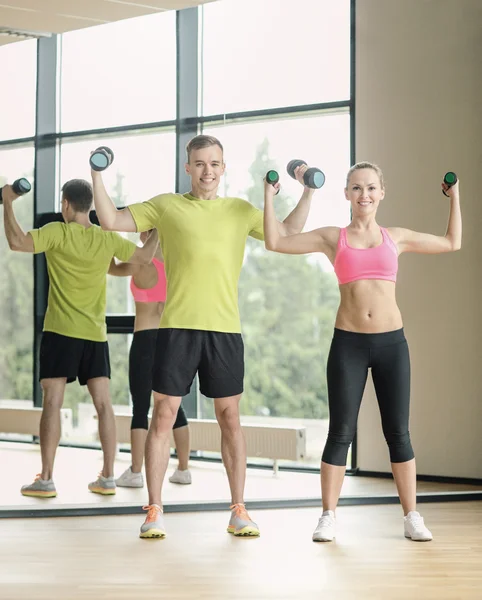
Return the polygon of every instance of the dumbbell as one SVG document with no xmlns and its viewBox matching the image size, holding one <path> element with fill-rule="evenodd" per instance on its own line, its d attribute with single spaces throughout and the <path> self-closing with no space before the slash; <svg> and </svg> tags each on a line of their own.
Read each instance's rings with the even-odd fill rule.
<svg viewBox="0 0 482 600">
<path fill-rule="evenodd" d="M 13 191 L 19 196 L 23 195 L 31 191 L 31 185 L 29 181 L 25 178 L 19 178 L 13 182 L 12 187 Z M 3 200 L 2 193 L 3 188 L 0 188 L 0 204 L 3 204 Z"/>
<path fill-rule="evenodd" d="M 274 185 L 279 182 L 279 175 L 277 171 L 273 170 L 269 170 L 266 175 L 265 177 L 266 181 L 272 185 Z M 275 192 L 278 194 L 280 190 L 279 189 Z"/>
<path fill-rule="evenodd" d="M 89 160 L 91 168 L 96 171 L 102 171 L 111 165 L 114 159 L 114 154 L 112 150 L 108 147 L 104 146 L 100 146 L 92 153 Z"/>
<path fill-rule="evenodd" d="M 444 177 L 444 182 L 447 186 L 451 187 L 455 184 L 456 184 L 458 180 L 457 175 L 453 172 L 447 172 Z M 448 197 L 448 194 L 443 190 L 442 190 L 444 194 Z"/>
<path fill-rule="evenodd" d="M 312 167 L 307 169 L 303 176 L 304 184 L 308 187 L 314 189 L 319 189 L 324 185 L 325 181 L 325 176 L 323 172 L 319 169 L 315 167 Z M 292 178 L 296 178 L 294 170 L 298 167 L 307 164 L 304 160 L 294 159 L 289 162 L 287 166 L 287 172 Z"/>
</svg>

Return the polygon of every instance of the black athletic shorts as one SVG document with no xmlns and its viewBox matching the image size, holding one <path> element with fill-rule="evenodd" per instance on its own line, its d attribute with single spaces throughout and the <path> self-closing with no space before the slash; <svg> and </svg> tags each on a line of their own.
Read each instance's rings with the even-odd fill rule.
<svg viewBox="0 0 482 600">
<path fill-rule="evenodd" d="M 67 383 L 74 382 L 78 377 L 80 385 L 85 385 L 89 379 L 100 377 L 110 377 L 111 373 L 108 342 L 99 342 L 74 338 L 47 331 L 42 334 L 40 350 L 40 380 L 48 378 L 67 378 Z"/>
<path fill-rule="evenodd" d="M 210 398 L 218 398 L 234 396 L 243 393 L 244 367 L 244 347 L 241 334 L 185 329 L 173 329 L 161 328 L 158 332 L 152 384 L 155 392 L 171 396 L 185 396 L 189 391 L 195 376 L 198 372 L 201 393 Z"/>
</svg>

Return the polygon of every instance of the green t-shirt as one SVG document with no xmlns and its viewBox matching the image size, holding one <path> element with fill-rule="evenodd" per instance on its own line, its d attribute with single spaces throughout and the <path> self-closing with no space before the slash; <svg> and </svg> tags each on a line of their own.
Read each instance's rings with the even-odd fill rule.
<svg viewBox="0 0 482 600">
<path fill-rule="evenodd" d="M 106 277 L 111 260 L 114 256 L 124 262 L 131 258 L 136 248 L 135 244 L 114 232 L 107 232 L 95 225 L 86 228 L 75 222 L 67 223 L 53 222 L 29 232 L 33 239 L 35 253 L 45 252 L 50 283 L 47 309 L 44 322 L 44 330 L 75 338 L 102 342 L 107 340 L 105 319 L 106 305 Z"/>
<path fill-rule="evenodd" d="M 158 229 L 165 265 L 167 281 L 167 298 L 160 324 L 161 328 L 193 329 L 231 333 L 239 333 L 241 329 L 238 304 L 238 281 L 243 261 L 246 242 L 248 235 L 263 240 L 263 213 L 248 202 L 238 198 L 218 198 L 214 200 L 200 200 L 189 194 L 162 194 L 142 203 L 128 206 L 139 232 L 154 228 Z"/>
</svg>

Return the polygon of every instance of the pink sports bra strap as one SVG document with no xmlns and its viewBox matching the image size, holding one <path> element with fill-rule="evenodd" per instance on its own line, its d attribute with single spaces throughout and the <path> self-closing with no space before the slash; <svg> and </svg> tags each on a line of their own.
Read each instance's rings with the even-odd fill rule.
<svg viewBox="0 0 482 600">
<path fill-rule="evenodd" d="M 389 234 L 386 228 L 380 227 L 380 229 L 382 233 L 383 240 L 395 253 L 398 257 L 398 249 L 396 245 Z"/>
<path fill-rule="evenodd" d="M 346 247 L 346 228 L 341 228 L 338 242 L 338 248 L 341 248 Z"/>
</svg>

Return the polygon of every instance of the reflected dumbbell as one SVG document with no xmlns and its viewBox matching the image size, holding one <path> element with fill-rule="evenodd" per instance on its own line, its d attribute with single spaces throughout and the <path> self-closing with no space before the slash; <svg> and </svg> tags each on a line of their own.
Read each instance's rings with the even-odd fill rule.
<svg viewBox="0 0 482 600">
<path fill-rule="evenodd" d="M 104 146 L 100 146 L 92 153 L 89 160 L 91 168 L 96 171 L 102 171 L 111 165 L 114 159 L 114 154 L 112 150 L 108 147 Z"/>
<path fill-rule="evenodd" d="M 19 196 L 24 195 L 31 191 L 31 185 L 29 181 L 25 178 L 19 178 L 13 182 L 12 187 L 13 191 Z M 3 204 L 3 200 L 2 193 L 3 188 L 0 188 L 0 204 Z"/>
<path fill-rule="evenodd" d="M 457 175 L 453 172 L 447 172 L 444 177 L 444 183 L 449 187 L 451 187 L 456 184 L 458 180 Z M 442 190 L 444 194 L 448 197 L 448 194 L 443 190 Z"/>
<path fill-rule="evenodd" d="M 324 185 L 325 181 L 325 176 L 323 172 L 319 169 L 315 167 L 310 167 L 305 171 L 303 178 L 304 184 L 308 187 L 314 189 L 319 189 Z M 289 162 L 287 166 L 287 172 L 292 178 L 296 178 L 295 173 L 296 168 L 303 165 L 308 165 L 304 160 L 294 159 Z"/>
<path fill-rule="evenodd" d="M 265 177 L 266 181 L 272 185 L 274 185 L 279 182 L 279 175 L 277 171 L 273 170 L 269 170 L 266 175 Z M 280 190 L 279 189 L 275 192 L 278 194 Z"/>
</svg>

